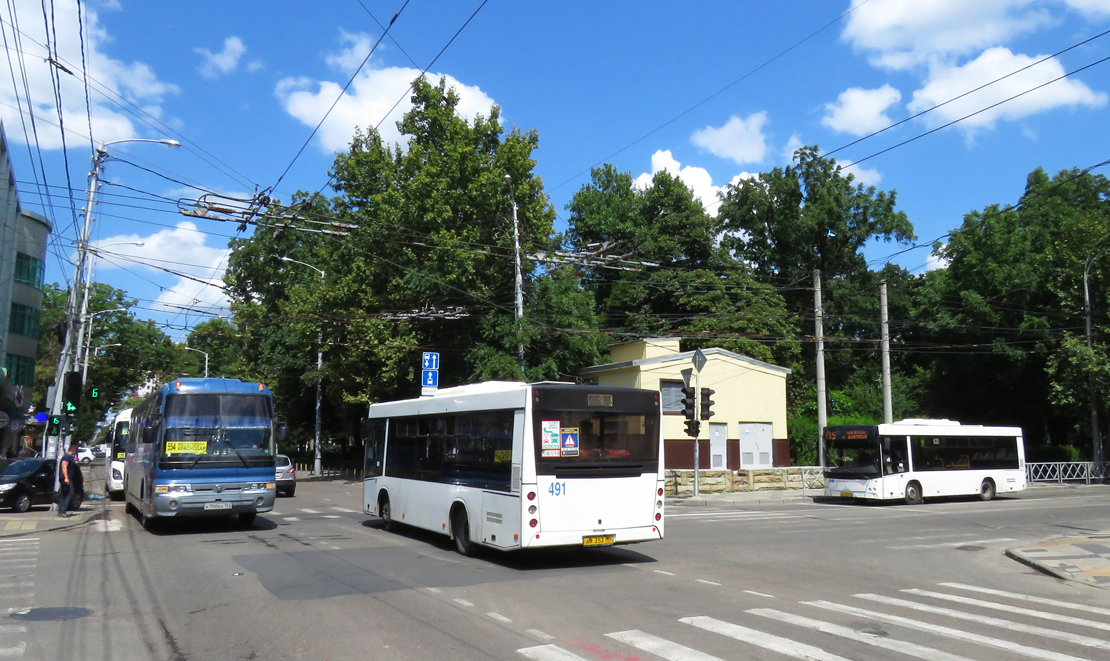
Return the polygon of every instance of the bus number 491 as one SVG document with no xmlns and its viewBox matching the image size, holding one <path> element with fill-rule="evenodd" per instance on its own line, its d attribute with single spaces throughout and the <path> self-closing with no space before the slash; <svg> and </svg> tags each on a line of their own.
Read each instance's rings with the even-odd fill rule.
<svg viewBox="0 0 1110 661">
<path fill-rule="evenodd" d="M 556 496 L 560 496 L 565 494 L 566 490 L 565 482 L 553 482 L 549 488 L 549 494 Z"/>
</svg>

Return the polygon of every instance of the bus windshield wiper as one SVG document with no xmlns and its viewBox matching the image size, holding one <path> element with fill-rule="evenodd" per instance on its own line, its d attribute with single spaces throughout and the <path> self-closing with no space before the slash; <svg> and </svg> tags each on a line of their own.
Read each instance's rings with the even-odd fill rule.
<svg viewBox="0 0 1110 661">
<path fill-rule="evenodd" d="M 250 468 L 252 466 L 250 464 L 241 453 L 238 448 L 234 446 L 226 436 L 227 435 L 221 435 L 220 440 L 224 443 L 228 445 L 236 455 L 242 462 L 246 468 Z"/>
</svg>

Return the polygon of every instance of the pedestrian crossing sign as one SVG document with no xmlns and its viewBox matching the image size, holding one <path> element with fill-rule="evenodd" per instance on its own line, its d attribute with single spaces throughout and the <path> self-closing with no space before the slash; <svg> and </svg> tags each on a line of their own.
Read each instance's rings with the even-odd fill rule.
<svg viewBox="0 0 1110 661">
<path fill-rule="evenodd" d="M 560 432 L 560 447 L 562 456 L 579 456 L 579 428 L 562 428 Z"/>
</svg>

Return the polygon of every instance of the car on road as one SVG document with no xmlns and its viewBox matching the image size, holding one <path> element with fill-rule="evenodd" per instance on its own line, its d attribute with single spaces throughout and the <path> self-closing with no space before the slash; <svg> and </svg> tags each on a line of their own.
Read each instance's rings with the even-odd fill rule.
<svg viewBox="0 0 1110 661">
<path fill-rule="evenodd" d="M 77 453 L 77 460 L 84 465 L 89 465 L 97 458 L 93 450 L 87 447 L 79 446 Z"/>
<path fill-rule="evenodd" d="M 296 484 L 296 473 L 295 468 L 288 456 L 280 454 L 276 456 L 276 490 L 279 495 L 283 493 L 291 497 L 295 496 Z"/>
<path fill-rule="evenodd" d="M 0 507 L 23 513 L 28 511 L 34 505 L 48 504 L 52 502 L 54 495 L 55 463 L 54 459 L 32 458 L 12 460 L 0 473 Z"/>
</svg>

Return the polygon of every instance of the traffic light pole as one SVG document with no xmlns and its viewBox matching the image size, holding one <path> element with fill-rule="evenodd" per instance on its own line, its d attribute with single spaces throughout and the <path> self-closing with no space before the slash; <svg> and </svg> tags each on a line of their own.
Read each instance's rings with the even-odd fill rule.
<svg viewBox="0 0 1110 661">
<path fill-rule="evenodd" d="M 695 426 L 696 433 L 694 437 L 694 497 L 700 497 L 700 424 Z M 697 414 L 698 408 L 696 402 L 700 392 L 700 369 L 695 372 L 695 386 L 694 390 L 695 404 L 695 417 Z"/>
</svg>

